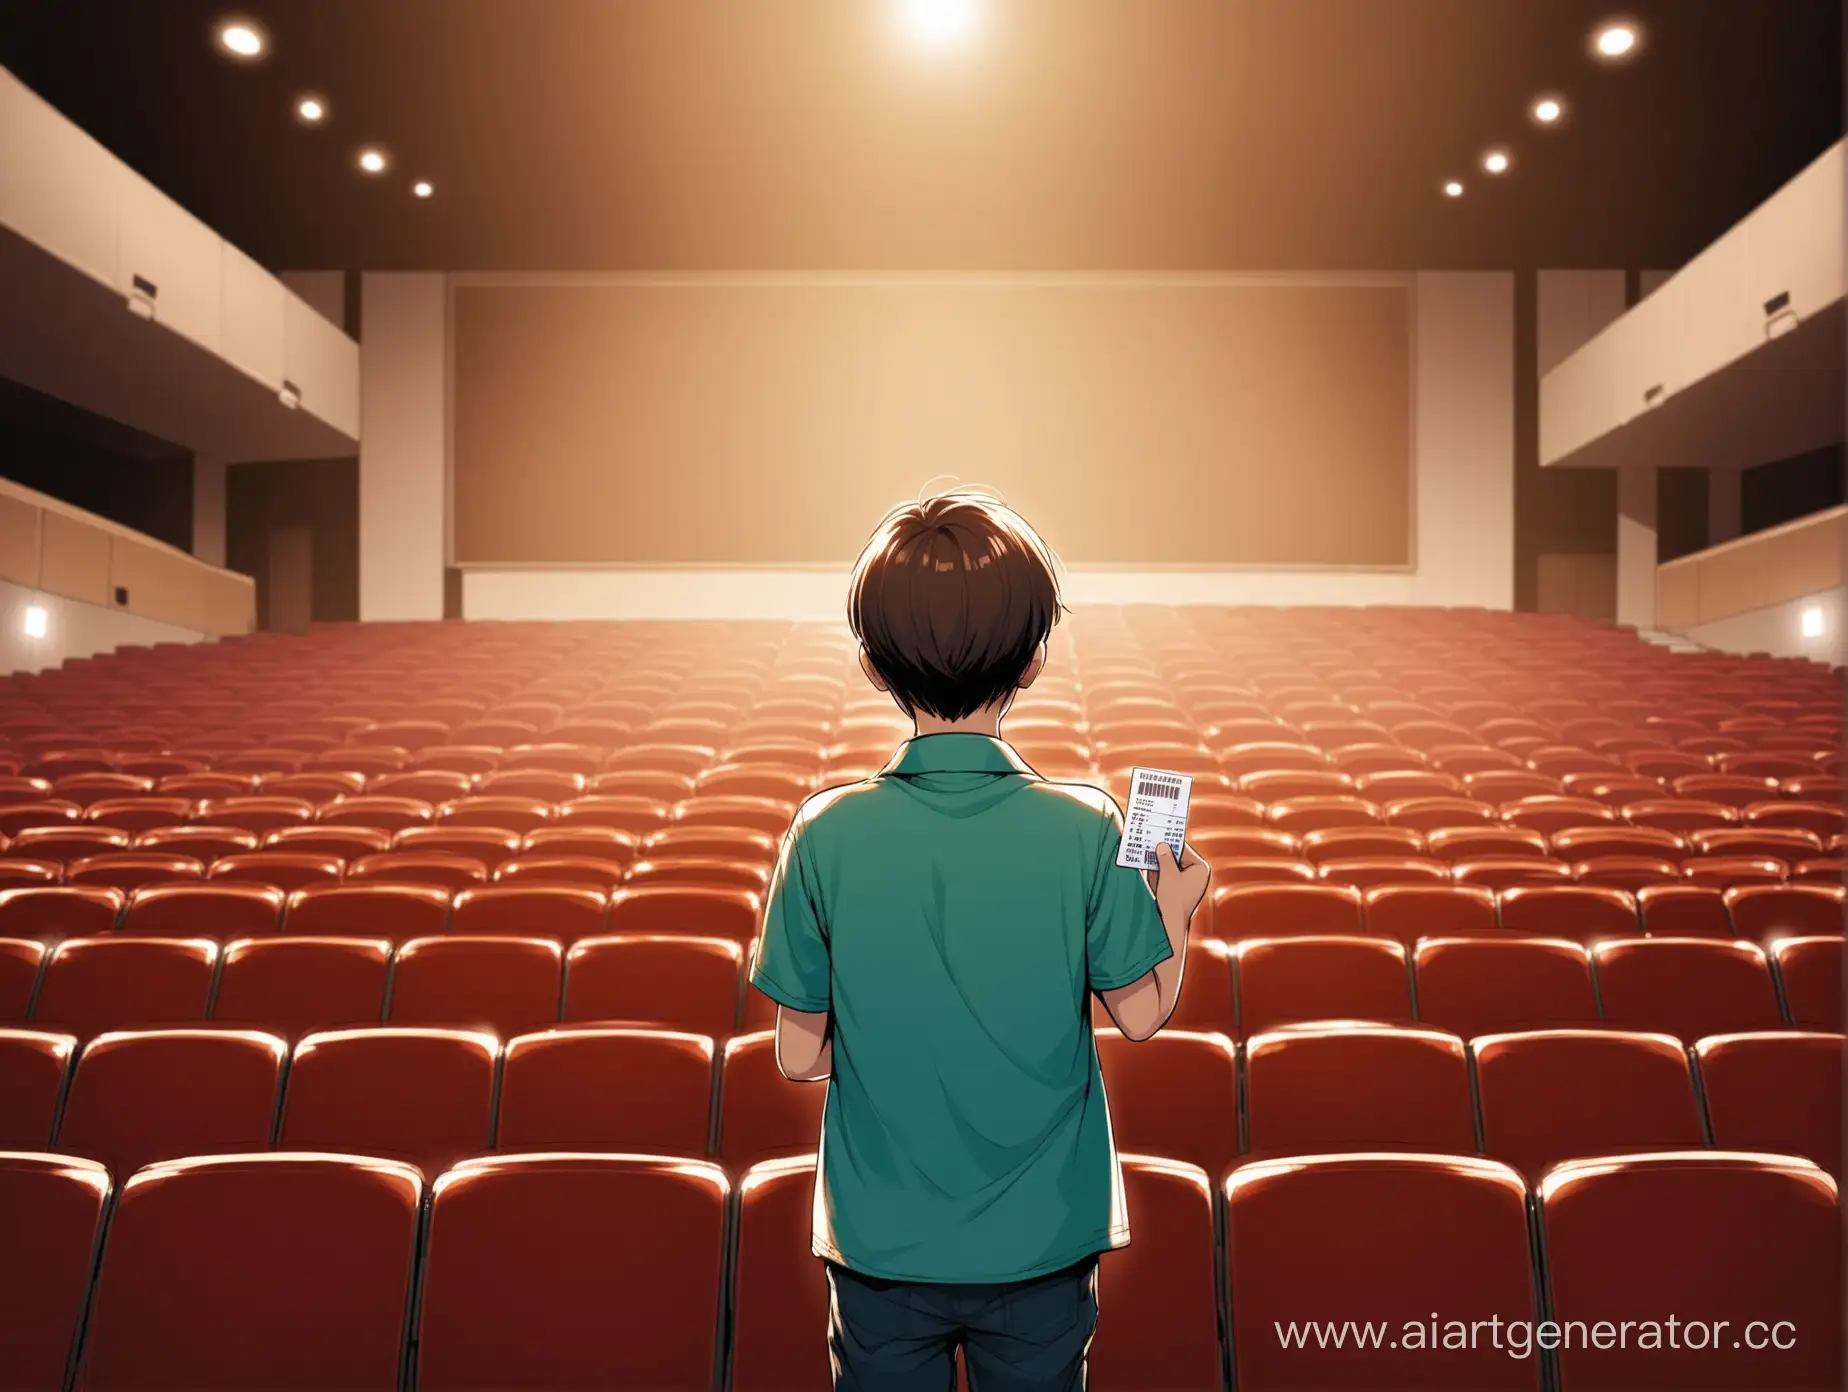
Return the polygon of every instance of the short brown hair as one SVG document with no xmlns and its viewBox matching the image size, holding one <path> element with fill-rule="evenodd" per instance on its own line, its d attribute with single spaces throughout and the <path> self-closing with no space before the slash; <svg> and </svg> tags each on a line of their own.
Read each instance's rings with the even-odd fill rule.
<svg viewBox="0 0 1848 1392">
<path fill-rule="evenodd" d="M 846 608 L 849 625 L 879 675 L 908 716 L 920 711 L 948 721 L 964 718 L 1013 692 L 1062 610 L 1053 554 L 1020 515 L 993 498 L 965 491 L 895 508 L 880 524 L 855 565 Z"/>
</svg>

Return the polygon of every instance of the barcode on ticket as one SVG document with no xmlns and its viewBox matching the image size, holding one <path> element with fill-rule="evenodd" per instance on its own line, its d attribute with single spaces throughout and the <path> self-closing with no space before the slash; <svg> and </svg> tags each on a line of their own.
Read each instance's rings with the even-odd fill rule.
<svg viewBox="0 0 1848 1392">
<path fill-rule="evenodd" d="M 1174 781 L 1145 776 L 1136 783 L 1136 790 L 1151 795 L 1172 799 L 1179 799 L 1182 793 L 1182 785 Z"/>
</svg>

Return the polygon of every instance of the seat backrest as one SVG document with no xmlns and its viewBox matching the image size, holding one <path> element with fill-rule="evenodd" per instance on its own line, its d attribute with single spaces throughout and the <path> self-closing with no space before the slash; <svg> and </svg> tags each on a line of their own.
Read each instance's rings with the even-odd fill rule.
<svg viewBox="0 0 1848 1392">
<path fill-rule="evenodd" d="M 1814 1161 L 1840 1182 L 1843 1177 L 1843 1054 L 1848 1042 L 1840 1033 L 1797 1031 L 1712 1035 L 1694 1045 L 1714 1145 L 1726 1149 L 1796 1155 Z"/>
<path fill-rule="evenodd" d="M 1513 1165 L 1534 1181 L 1561 1160 L 1628 1150 L 1697 1147 L 1705 1140 L 1686 1052 L 1678 1040 L 1665 1035 L 1598 1029 L 1554 1029 L 1482 1036 L 1472 1040 L 1484 1132 L 1484 1152 Z"/>
<path fill-rule="evenodd" d="M 0 935 L 14 938 L 47 940 L 103 934 L 115 930 L 128 896 L 123 890 L 104 886 L 47 886 L 0 890 Z"/>
<path fill-rule="evenodd" d="M 746 944 L 757 934 L 762 914 L 762 896 L 748 889 L 705 886 L 661 886 L 652 888 L 622 889 L 611 896 L 608 928 L 611 933 L 634 934 L 673 934 L 727 938 Z"/>
<path fill-rule="evenodd" d="M 457 1030 L 385 1026 L 310 1034 L 297 1045 L 288 1078 L 278 1148 L 380 1156 L 418 1165 L 426 1176 L 434 1176 L 461 1157 L 485 1153 L 492 1147 L 493 1093 L 500 1046 L 496 1036 Z"/>
<path fill-rule="evenodd" d="M 0 1151 L 42 1152 L 50 1149 L 58 1111 L 78 1042 L 74 1036 L 39 1030 L 0 1028 Z"/>
<path fill-rule="evenodd" d="M 1840 1207 L 1832 1180 L 1805 1160 L 1722 1151 L 1690 1151 L 1572 1162 L 1554 1170 L 1538 1188 L 1552 1317 L 1562 1324 L 1635 1321 L 1638 1292 L 1648 1292 L 1653 1311 L 1700 1311 L 1670 1339 L 1614 1341 L 1571 1340 L 1557 1352 L 1561 1385 L 1568 1388 L 1824 1388 L 1838 1385 L 1842 1374 L 1842 1251 Z"/>
<path fill-rule="evenodd" d="M 226 883 L 207 884 L 183 883 L 143 886 L 132 893 L 124 917 L 121 931 L 142 936 L 211 937 L 221 941 L 274 934 L 277 930 L 285 898 L 283 890 L 266 885 Z"/>
<path fill-rule="evenodd" d="M 1593 961 L 1606 1023 L 1614 1027 L 1668 1033 L 1690 1043 L 1704 1035 L 1779 1028 L 1783 1023 L 1765 952 L 1755 944 L 1741 939 L 1647 938 L 1603 941 L 1592 948 Z"/>
<path fill-rule="evenodd" d="M 451 894 L 440 887 L 425 885 L 332 885 L 313 885 L 290 894 L 282 929 L 292 936 L 351 936 L 385 939 L 395 944 L 416 938 L 441 934 L 448 924 Z"/>
<path fill-rule="evenodd" d="M 1235 944 L 1234 956 L 1239 1027 L 1244 1037 L 1298 1022 L 1334 1019 L 1409 1022 L 1413 1017 L 1405 945 L 1388 937 L 1355 935 L 1247 939 Z"/>
<path fill-rule="evenodd" d="M 394 1392 L 399 1381 L 422 1186 L 415 1169 L 378 1160 L 315 1155 L 263 1154 L 180 1160 L 141 1171 L 124 1185 L 113 1216 L 84 1344 L 77 1386 L 89 1388 L 184 1387 L 201 1392 L 340 1388 L 355 1392 Z"/>
<path fill-rule="evenodd" d="M 1367 932 L 1391 937 L 1410 947 L 1422 937 L 1459 937 L 1491 934 L 1497 931 L 1496 901 L 1493 891 L 1480 886 L 1394 885 L 1373 887 L 1363 894 L 1363 920 Z"/>
<path fill-rule="evenodd" d="M 1732 926 L 1722 893 L 1714 887 L 1682 883 L 1646 886 L 1635 893 L 1644 934 L 1653 937 L 1704 937 L 1731 938 Z"/>
<path fill-rule="evenodd" d="M 1138 1043 L 1112 1028 L 1097 1030 L 1096 1045 L 1109 1107 L 1113 1138 L 1119 1150 L 1170 1157 L 1197 1166 L 1209 1174 L 1221 1174 L 1235 1159 L 1239 1150 L 1237 1058 L 1232 1040 L 1224 1035 L 1169 1029 Z"/>
<path fill-rule="evenodd" d="M 6 1258 L 0 1265 L 0 1309 L 6 1310 L 5 1382 L 10 1388 L 63 1388 L 91 1287 L 103 1219 L 112 1188 L 108 1172 L 97 1163 L 58 1155 L 0 1152 L 0 1214 L 4 1214 Z"/>
<path fill-rule="evenodd" d="M 430 1392 L 486 1387 L 562 1387 L 709 1388 L 715 1381 L 730 1186 L 722 1170 L 707 1163 L 647 1156 L 527 1155 L 474 1160 L 445 1175 L 434 1190 L 418 1315 L 418 1386 Z"/>
<path fill-rule="evenodd" d="M 1302 883 L 1234 884 L 1214 892 L 1211 921 L 1213 936 L 1226 940 L 1306 935 L 1354 934 L 1362 931 L 1361 894 L 1349 886 Z"/>
<path fill-rule="evenodd" d="M 217 1029 L 174 1029 L 107 1033 L 92 1040 L 79 1057 L 54 1141 L 59 1151 L 96 1159 L 122 1181 L 145 1165 L 185 1157 L 268 1149 L 274 1129 L 279 1088 L 289 1047 L 282 1039 L 258 1032 Z"/>
<path fill-rule="evenodd" d="M 1627 890 L 1588 884 L 1519 886 L 1505 890 L 1499 895 L 1500 921 L 1504 930 L 1589 943 L 1606 937 L 1635 936 L 1640 929 L 1634 898 Z"/>
<path fill-rule="evenodd" d="M 562 987 L 563 948 L 555 941 L 542 938 L 482 935 L 415 939 L 398 948 L 392 972 L 387 1019 L 396 1024 L 435 1024 L 490 1031 L 503 1037 L 549 1026 L 558 1020 Z"/>
<path fill-rule="evenodd" d="M 1393 1347 L 1357 1347 L 1365 1336 L 1318 1342 L 1304 1322 L 1353 1316 L 1393 1336 L 1410 1325 L 1428 1329 L 1435 1311 L 1468 1311 L 1467 1319 L 1531 1326 L 1537 1315 L 1524 1185 L 1517 1172 L 1496 1162 L 1462 1156 L 1354 1154 L 1282 1159 L 1240 1167 L 1227 1178 L 1225 1263 L 1236 1385 L 1241 1388 L 1411 1387 L 1479 1392 L 1538 1392 L 1541 1374 L 1538 1357 L 1517 1360 L 1485 1339 L 1460 1348 L 1436 1340 Z"/>
<path fill-rule="evenodd" d="M 567 954 L 564 1021 L 631 1021 L 723 1039 L 733 1033 L 737 1022 L 744 949 L 732 939 L 658 934 L 621 934 L 582 939 Z"/>
<path fill-rule="evenodd" d="M 1771 944 L 1770 954 L 1781 980 L 1791 1023 L 1799 1029 L 1841 1031 L 1844 1021 L 1842 978 L 1844 973 L 1844 941 L 1843 937 L 1784 937 Z"/>
<path fill-rule="evenodd" d="M 456 897 L 449 927 L 451 933 L 530 936 L 554 939 L 567 946 L 604 931 L 610 897 L 602 890 L 591 886 L 551 884 L 506 884 L 483 886 L 462 891 Z"/>
<path fill-rule="evenodd" d="M 1735 934 L 1769 946 L 1782 937 L 1843 935 L 1845 899 L 1842 885 L 1813 883 L 1794 884 L 1741 886 L 1726 889 L 1723 896 L 1732 918 Z"/>
<path fill-rule="evenodd" d="M 1127 1209 L 1131 1216 L 1133 1239 L 1128 1247 L 1104 1253 L 1098 1273 L 1099 1305 L 1104 1314 L 1090 1349 L 1089 1366 L 1098 1387 L 1217 1388 L 1223 1360 L 1218 1321 L 1213 1173 L 1169 1158 L 1124 1153 L 1121 1163 Z"/>
<path fill-rule="evenodd" d="M 739 1182 L 739 1216 L 737 1246 L 732 1268 L 731 1386 L 734 1392 L 780 1392 L 787 1388 L 830 1385 L 828 1342 L 816 1333 L 828 1326 L 830 1294 L 825 1266 L 809 1254 L 815 1183 L 815 1156 L 802 1155 L 767 1161 L 751 1167 Z"/>
<path fill-rule="evenodd" d="M 828 1084 L 793 1082 L 783 1077 L 776 1062 L 774 1030 L 735 1036 L 726 1043 L 722 1057 L 720 1116 L 717 1152 L 730 1167 L 741 1167 L 779 1156 L 813 1152 L 818 1149 Z"/>
<path fill-rule="evenodd" d="M 252 1026 L 294 1041 L 310 1031 L 379 1022 L 383 1010 L 393 948 L 383 939 L 293 936 L 239 941 L 226 946 L 212 1013 L 214 1023 Z"/>
<path fill-rule="evenodd" d="M 218 943 L 204 939 L 160 939 L 117 937 L 67 939 L 54 949 L 45 969 L 32 1015 L 34 1027 L 67 1031 L 85 1041 L 110 1030 L 158 1027 L 203 1021 L 219 953 Z"/>
<path fill-rule="evenodd" d="M 0 1021 L 26 1019 L 47 953 L 47 947 L 39 941 L 19 938 L 0 938 Z"/>
<path fill-rule="evenodd" d="M 506 1153 L 534 1151 L 604 1151 L 700 1157 L 709 1153 L 716 1046 L 708 1036 L 612 1026 L 577 1026 L 552 1029 L 515 1038 L 508 1045 L 500 1094 L 496 1149 Z"/>
<path fill-rule="evenodd" d="M 1336 1023 L 1285 1029 L 1251 1038 L 1246 1046 L 1247 1149 L 1261 1156 L 1392 1147 L 1466 1154 L 1476 1149 L 1476 1130 L 1464 1041 L 1434 1029 Z"/>
<path fill-rule="evenodd" d="M 1468 1038 L 1485 1033 L 1597 1023 L 1599 1014 L 1587 949 L 1579 943 L 1547 938 L 1429 938 L 1419 942 L 1413 956 L 1419 1021 Z"/>
</svg>

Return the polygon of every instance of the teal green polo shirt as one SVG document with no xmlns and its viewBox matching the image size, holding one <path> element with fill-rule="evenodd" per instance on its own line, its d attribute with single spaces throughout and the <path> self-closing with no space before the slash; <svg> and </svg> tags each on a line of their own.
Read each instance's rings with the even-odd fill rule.
<svg viewBox="0 0 1848 1392">
<path fill-rule="evenodd" d="M 816 794 L 801 807 L 782 847 L 751 981 L 767 996 L 797 1011 L 832 1013 L 832 1065 L 821 1142 L 812 1248 L 817 1255 L 873 1277 L 922 1282 L 1008 1282 L 1054 1271 L 1130 1239 L 1121 1178 L 1091 1026 L 1089 994 L 1128 985 L 1173 953 L 1141 872 L 1115 866 L 1123 824 L 1112 799 L 1094 787 L 1044 782 L 1002 741 L 973 734 L 942 734 L 912 739 L 873 779 Z"/>
</svg>

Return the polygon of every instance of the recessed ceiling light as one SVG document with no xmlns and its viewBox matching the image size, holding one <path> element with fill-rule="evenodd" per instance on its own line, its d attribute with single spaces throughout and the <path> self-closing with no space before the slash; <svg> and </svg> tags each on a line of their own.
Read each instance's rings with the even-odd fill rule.
<svg viewBox="0 0 1848 1392">
<path fill-rule="evenodd" d="M 1641 44 L 1641 31 L 1634 22 L 1627 20 L 1614 20 L 1601 25 L 1594 33 L 1592 43 L 1594 53 L 1604 60 L 1619 60 L 1632 56 Z"/>
<path fill-rule="evenodd" d="M 411 190 L 414 196 L 420 199 L 428 199 L 433 195 L 434 191 L 433 185 L 427 181 L 420 180 L 413 185 Z"/>
<path fill-rule="evenodd" d="M 1465 191 L 1464 186 L 1460 181 L 1452 179 L 1443 185 L 1443 191 L 1446 196 L 1452 198 L 1460 198 Z"/>
<path fill-rule="evenodd" d="M 386 155 L 378 148 L 367 148 L 358 154 L 358 164 L 361 170 L 368 174 L 376 175 L 381 173 L 387 168 L 388 162 Z"/>
<path fill-rule="evenodd" d="M 1484 156 L 1482 163 L 1483 167 L 1488 173 L 1498 175 L 1507 171 L 1511 163 L 1510 157 L 1505 151 L 1497 149 L 1489 152 Z"/>
<path fill-rule="evenodd" d="M 298 101 L 296 109 L 298 117 L 304 122 L 310 124 L 317 124 L 323 121 L 328 113 L 327 105 L 324 99 L 314 96 L 304 96 Z"/>
<path fill-rule="evenodd" d="M 980 22 L 980 0 L 898 0 L 900 19 L 908 36 L 922 47 L 945 48 L 964 42 L 973 36 Z"/>
<path fill-rule="evenodd" d="M 1537 99 L 1531 110 L 1532 118 L 1540 124 L 1549 125 L 1558 122 L 1564 114 L 1563 102 L 1557 97 L 1548 96 Z"/>
<path fill-rule="evenodd" d="M 218 42 L 227 52 L 238 58 L 249 59 L 258 57 L 264 52 L 267 45 L 262 31 L 252 22 L 241 20 L 226 20 L 219 27 L 217 33 Z"/>
</svg>

